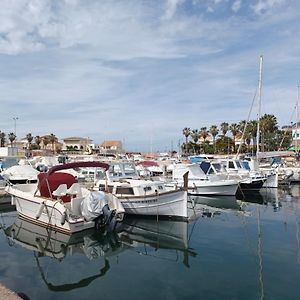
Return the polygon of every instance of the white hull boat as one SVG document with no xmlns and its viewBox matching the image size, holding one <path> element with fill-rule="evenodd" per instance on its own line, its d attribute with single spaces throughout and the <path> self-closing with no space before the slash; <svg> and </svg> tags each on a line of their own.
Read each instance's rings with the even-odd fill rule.
<svg viewBox="0 0 300 300">
<path fill-rule="evenodd" d="M 211 175 L 206 175 L 202 170 L 198 164 L 180 164 L 174 165 L 173 176 L 173 180 L 172 184 L 175 184 L 181 187 L 184 185 L 183 178 L 184 173 L 188 172 L 188 193 L 191 195 L 216 195 L 233 196 L 236 194 L 239 184 L 238 180 L 230 179 L 222 179 L 217 176 Z"/>
<path fill-rule="evenodd" d="M 180 189 L 167 190 L 164 182 L 141 179 L 138 176 L 134 165 L 129 162 L 123 163 L 119 162 L 114 165 L 111 165 L 109 171 L 106 172 L 106 179 L 102 179 L 97 182 L 95 189 L 111 193 L 113 198 L 117 198 L 122 204 L 126 214 L 131 214 L 138 215 L 177 218 L 187 219 L 187 191 Z"/>
<path fill-rule="evenodd" d="M 72 233 L 88 229 L 95 226 L 95 220 L 100 217 L 107 218 L 106 209 L 110 210 L 109 215 L 113 211 L 117 221 L 122 219 L 124 211 L 122 205 L 117 199 L 109 198 L 105 198 L 103 193 L 98 194 L 80 186 L 72 175 L 55 171 L 89 165 L 89 166 L 108 168 L 108 165 L 98 162 L 81 162 L 62 165 L 52 167 L 47 173 L 41 173 L 39 177 L 39 182 L 32 184 L 24 184 L 10 185 L 6 187 L 6 192 L 12 196 L 12 204 L 16 206 L 16 210 L 21 217 L 42 226 L 66 233 Z"/>
</svg>

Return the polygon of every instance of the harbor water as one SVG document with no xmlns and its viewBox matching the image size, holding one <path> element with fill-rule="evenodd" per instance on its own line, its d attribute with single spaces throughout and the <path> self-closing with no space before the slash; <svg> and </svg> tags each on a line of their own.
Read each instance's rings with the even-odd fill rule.
<svg viewBox="0 0 300 300">
<path fill-rule="evenodd" d="M 300 185 L 292 185 L 282 188 L 265 190 L 259 193 L 246 194 L 241 197 L 194 197 L 190 199 L 189 208 L 190 222 L 185 222 L 139 218 L 125 218 L 124 222 L 113 231 L 97 232 L 93 230 L 69 236 L 50 231 L 18 218 L 17 214 L 13 207 L 5 203 L 5 198 L 0 199 L 0 260 L 0 283 L 17 293 L 21 293 L 31 299 L 186 299 L 298 299 L 300 294 Z"/>
</svg>

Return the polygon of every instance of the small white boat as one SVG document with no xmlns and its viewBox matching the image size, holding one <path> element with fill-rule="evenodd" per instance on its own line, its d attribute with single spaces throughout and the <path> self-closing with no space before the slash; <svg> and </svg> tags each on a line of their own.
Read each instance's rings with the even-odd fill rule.
<svg viewBox="0 0 300 300">
<path fill-rule="evenodd" d="M 187 193 L 185 190 L 177 188 L 172 190 L 167 190 L 164 181 L 157 181 L 147 180 L 139 178 L 137 171 L 133 162 L 113 162 L 106 174 L 106 178 L 98 180 L 96 183 L 95 189 L 110 193 L 121 202 L 127 214 L 170 217 L 187 219 Z"/>
<path fill-rule="evenodd" d="M 37 183 L 37 177 L 40 172 L 35 169 L 30 165 L 15 165 L 10 167 L 3 171 L 1 175 L 3 176 L 3 178 L 13 184 Z"/>
<path fill-rule="evenodd" d="M 238 187 L 238 181 L 233 179 L 224 179 L 217 176 L 211 175 L 206 175 L 203 171 L 198 164 L 174 164 L 172 183 L 182 187 L 184 183 L 183 180 L 183 175 L 188 171 L 188 191 L 190 195 L 223 195 L 232 196 L 236 194 Z"/>
<path fill-rule="evenodd" d="M 4 195 L 5 194 L 5 190 L 6 184 L 7 183 L 5 179 L 1 176 L 1 173 L 0 175 L 0 196 Z"/>
<path fill-rule="evenodd" d="M 109 197 L 100 192 L 92 192 L 77 183 L 75 177 L 70 174 L 58 171 L 74 168 L 87 167 L 95 167 L 108 169 L 109 165 L 99 162 L 77 162 L 68 164 L 54 166 L 46 173 L 40 173 L 38 176 L 38 183 L 9 185 L 5 188 L 6 192 L 12 196 L 12 204 L 16 204 L 16 210 L 21 217 L 48 228 L 67 233 L 71 233 L 80 231 L 91 228 L 98 224 L 107 223 L 111 218 L 115 221 L 123 220 L 124 208 L 117 198 Z"/>
</svg>

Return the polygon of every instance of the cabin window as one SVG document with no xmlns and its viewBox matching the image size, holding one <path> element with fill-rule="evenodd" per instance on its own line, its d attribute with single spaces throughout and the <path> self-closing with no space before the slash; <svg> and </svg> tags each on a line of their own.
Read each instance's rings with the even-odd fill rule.
<svg viewBox="0 0 300 300">
<path fill-rule="evenodd" d="M 127 187 L 117 187 L 116 192 L 118 194 L 134 195 L 133 188 Z"/>
<path fill-rule="evenodd" d="M 213 168 L 210 168 L 208 172 L 209 175 L 214 174 L 216 173 L 214 171 Z"/>
<path fill-rule="evenodd" d="M 105 184 L 99 184 L 99 191 L 106 191 Z M 111 193 L 112 193 L 113 189 L 113 186 L 109 185 L 108 188 L 108 192 Z"/>
<path fill-rule="evenodd" d="M 153 189 L 149 186 L 145 187 L 144 186 L 144 191 L 147 192 L 147 191 L 151 191 Z"/>
<path fill-rule="evenodd" d="M 124 172 L 126 176 L 131 176 L 129 175 L 133 176 L 136 175 L 136 170 L 134 165 L 132 164 L 124 164 Z"/>
<path fill-rule="evenodd" d="M 246 170 L 250 170 L 250 166 L 248 162 L 249 161 L 245 161 L 244 160 L 243 165 Z"/>
<path fill-rule="evenodd" d="M 234 169 L 234 163 L 231 161 L 229 161 L 228 168 Z"/>
<path fill-rule="evenodd" d="M 238 168 L 242 168 L 242 167 L 239 161 L 236 161 L 236 164 Z"/>
<path fill-rule="evenodd" d="M 159 190 L 163 190 L 163 186 L 160 186 L 159 184 L 158 188 Z"/>
</svg>

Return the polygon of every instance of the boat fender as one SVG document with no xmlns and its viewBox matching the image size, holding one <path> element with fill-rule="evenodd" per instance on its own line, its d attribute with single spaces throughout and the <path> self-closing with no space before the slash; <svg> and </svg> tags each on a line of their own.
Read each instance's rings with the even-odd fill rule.
<svg viewBox="0 0 300 300">
<path fill-rule="evenodd" d="M 61 221 L 61 222 L 62 227 L 65 223 L 67 219 L 67 212 L 66 211 L 62 214 Z"/>
<path fill-rule="evenodd" d="M 45 207 L 45 203 L 43 201 L 40 205 L 40 206 L 37 213 L 35 217 L 37 219 L 39 219 Z"/>
<path fill-rule="evenodd" d="M 45 250 L 42 244 L 41 238 L 36 238 L 36 246 L 38 250 L 40 253 L 44 253 L 44 249 Z"/>
<path fill-rule="evenodd" d="M 16 200 L 14 195 L 12 195 L 11 198 L 11 205 L 16 205 Z"/>
</svg>

